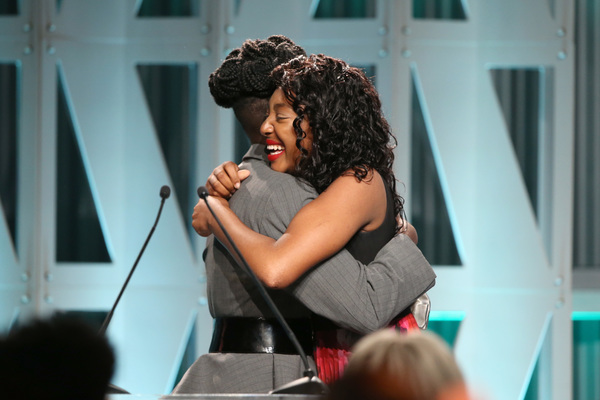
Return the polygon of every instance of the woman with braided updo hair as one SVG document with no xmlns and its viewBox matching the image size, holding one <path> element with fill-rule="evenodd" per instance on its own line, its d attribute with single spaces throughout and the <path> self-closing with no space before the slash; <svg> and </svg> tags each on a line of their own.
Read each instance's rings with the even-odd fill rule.
<svg viewBox="0 0 600 400">
<path fill-rule="evenodd" d="M 209 197 L 212 207 L 253 271 L 270 288 L 286 288 L 313 267 L 344 247 L 358 260 L 367 264 L 394 235 L 411 227 L 404 219 L 403 200 L 396 192 L 396 181 L 392 167 L 396 141 L 383 114 L 379 97 L 373 85 L 362 70 L 350 66 L 342 60 L 320 55 L 296 58 L 276 68 L 272 74 L 277 86 L 269 101 L 269 109 L 260 131 L 266 139 L 267 155 L 273 170 L 290 174 L 314 187 L 320 195 L 298 212 L 283 235 L 277 240 L 261 235 L 244 225 L 220 197 Z M 351 347 L 360 336 L 315 318 L 316 359 L 320 378 L 329 384 L 338 378 L 347 360 Z M 231 245 L 203 202 L 199 202 L 194 211 L 193 226 L 200 235 L 214 234 L 226 247 Z M 225 174 L 212 174 L 207 183 L 210 195 L 226 197 L 238 187 L 237 168 L 230 163 Z M 418 329 L 413 316 L 408 312 L 399 316 L 391 323 L 401 330 Z"/>
<path fill-rule="evenodd" d="M 271 341 L 271 352 L 258 352 L 248 338 L 265 326 L 272 318 L 252 282 L 229 255 L 228 251 L 211 236 L 207 241 L 203 257 L 206 270 L 206 298 L 209 311 L 214 320 L 213 337 L 208 353 L 202 355 L 191 365 L 173 391 L 174 394 L 204 393 L 265 393 L 301 376 L 302 369 L 300 357 L 286 348 L 282 350 L 279 340 Z M 295 180 L 284 174 L 277 174 L 269 168 L 264 151 L 264 138 L 260 133 L 260 128 L 268 108 L 268 101 L 276 86 L 270 73 L 278 65 L 305 54 L 304 50 L 287 37 L 275 35 L 265 39 L 248 39 L 238 48 L 232 50 L 222 63 L 209 77 L 209 88 L 215 103 L 224 108 L 232 108 L 251 144 L 242 161 L 244 173 L 252 172 L 252 177 L 246 180 L 244 188 L 237 195 L 230 198 L 230 208 L 240 213 L 249 208 L 258 208 L 264 201 L 261 197 L 261 181 L 272 180 L 272 175 L 279 175 L 280 187 L 290 188 L 296 185 Z M 286 317 L 308 317 L 310 312 L 288 293 L 278 293 L 272 296 L 279 304 L 283 304 L 282 311 Z M 248 214 L 247 223 L 258 220 L 253 212 Z M 246 334 L 241 326 L 245 321 L 250 334 Z M 310 344 L 310 327 L 306 327 Z M 246 200 L 245 196 L 251 196 L 251 201 Z M 281 227 L 278 231 L 283 232 L 286 227 Z M 304 195 L 314 197 L 312 192 Z"/>
<path fill-rule="evenodd" d="M 268 99 L 276 88 L 274 79 L 269 75 L 275 67 L 298 56 L 305 55 L 304 50 L 285 36 L 274 35 L 265 40 L 246 40 L 241 47 L 231 51 L 219 68 L 212 73 L 209 78 L 209 88 L 214 100 L 219 106 L 232 109 L 252 143 L 259 143 L 264 142 L 264 138 L 260 135 L 260 126 L 268 106 Z"/>
</svg>

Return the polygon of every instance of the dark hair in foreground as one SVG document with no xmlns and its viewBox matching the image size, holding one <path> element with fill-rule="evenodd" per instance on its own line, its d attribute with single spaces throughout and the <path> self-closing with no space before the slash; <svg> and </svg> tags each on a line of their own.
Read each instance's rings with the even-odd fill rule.
<svg viewBox="0 0 600 400">
<path fill-rule="evenodd" d="M 296 169 L 297 176 L 307 181 L 321 194 L 333 181 L 347 171 L 352 170 L 359 181 L 370 179 L 369 170 L 374 169 L 380 174 L 393 193 L 395 214 L 403 216 L 403 200 L 396 192 L 396 180 L 392 168 L 394 157 L 393 150 L 397 143 L 383 114 L 379 97 L 375 88 L 362 70 L 350 66 L 341 60 L 320 54 L 307 57 L 299 57 L 276 68 L 273 72 L 273 77 L 298 116 L 293 123 L 297 134 L 296 144 L 302 154 Z M 307 135 L 301 128 L 301 123 L 304 118 L 308 120 L 313 136 L 311 153 L 300 146 L 300 141 Z"/>
<path fill-rule="evenodd" d="M 101 400 L 105 398 L 110 380 L 114 372 L 115 359 L 113 351 L 106 338 L 81 321 L 58 315 L 48 319 L 37 319 L 13 331 L 7 336 L 0 339 L 0 374 L 4 383 L 1 395 L 12 400 L 31 399 L 48 400 L 52 399 L 71 400 Z"/>
</svg>

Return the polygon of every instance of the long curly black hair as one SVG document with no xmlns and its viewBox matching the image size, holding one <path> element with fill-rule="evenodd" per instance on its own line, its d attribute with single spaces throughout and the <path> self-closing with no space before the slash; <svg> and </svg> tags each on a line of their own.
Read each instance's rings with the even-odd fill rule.
<svg viewBox="0 0 600 400">
<path fill-rule="evenodd" d="M 351 171 L 359 181 L 372 179 L 370 171 L 375 170 L 380 174 L 393 193 L 395 214 L 404 217 L 403 198 L 397 194 L 395 176 L 392 168 L 397 141 L 388 123 L 383 115 L 381 104 L 377 91 L 362 70 L 350 66 L 341 60 L 320 54 L 299 57 L 277 67 L 272 73 L 277 85 L 281 89 L 297 115 L 293 123 L 297 136 L 296 145 L 302 154 L 294 174 L 310 183 L 321 194 L 333 181 L 347 171 Z M 303 148 L 299 143 L 307 136 L 300 126 L 305 117 L 307 119 L 313 135 L 311 152 Z"/>
<path fill-rule="evenodd" d="M 273 35 L 265 40 L 259 39 L 245 41 L 240 48 L 232 50 L 221 65 L 210 75 L 208 84 L 211 94 L 218 105 L 227 108 L 233 107 L 239 101 L 247 97 L 269 98 L 277 86 L 270 74 L 275 67 L 298 56 L 306 55 L 305 51 L 290 39 L 281 35 Z"/>
</svg>

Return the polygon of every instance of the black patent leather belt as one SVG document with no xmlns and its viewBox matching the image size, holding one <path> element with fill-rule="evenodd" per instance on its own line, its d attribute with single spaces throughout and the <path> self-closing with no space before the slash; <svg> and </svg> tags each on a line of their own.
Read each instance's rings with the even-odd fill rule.
<svg viewBox="0 0 600 400">
<path fill-rule="evenodd" d="M 259 353 L 298 354 L 297 350 L 279 323 L 273 319 L 235 317 L 215 318 L 213 335 L 209 351 L 213 353 Z M 313 346 L 311 323 L 310 319 L 290 319 L 286 321 L 297 337 L 305 353 L 312 354 Z"/>
</svg>

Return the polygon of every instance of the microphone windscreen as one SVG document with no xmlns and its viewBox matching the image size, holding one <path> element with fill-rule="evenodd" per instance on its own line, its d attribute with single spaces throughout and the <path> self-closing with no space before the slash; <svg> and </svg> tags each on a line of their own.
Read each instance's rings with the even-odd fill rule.
<svg viewBox="0 0 600 400">
<path fill-rule="evenodd" d="M 205 198 L 209 195 L 206 188 L 203 186 L 199 186 L 197 190 L 197 193 L 199 197 L 204 199 Z"/>
<path fill-rule="evenodd" d="M 169 198 L 171 191 L 169 186 L 167 185 L 163 185 L 160 190 L 160 197 L 164 199 L 165 199 Z"/>
</svg>

